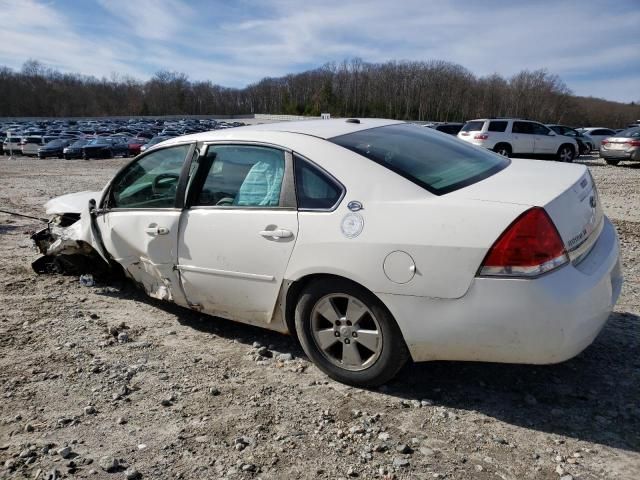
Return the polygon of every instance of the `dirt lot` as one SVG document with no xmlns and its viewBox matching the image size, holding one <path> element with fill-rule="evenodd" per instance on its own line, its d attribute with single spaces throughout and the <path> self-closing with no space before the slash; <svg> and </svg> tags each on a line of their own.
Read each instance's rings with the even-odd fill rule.
<svg viewBox="0 0 640 480">
<path fill-rule="evenodd" d="M 409 365 L 393 383 L 376 391 L 359 390 L 330 381 L 307 361 L 294 339 L 155 302 L 124 282 L 84 288 L 75 277 L 34 275 L 29 263 L 37 257 L 28 237 L 38 222 L 0 214 L 0 478 L 173 478 L 286 479 L 307 478 L 616 479 L 640 479 L 640 165 L 609 167 L 596 159 L 588 159 L 606 209 L 620 232 L 626 281 L 617 309 L 597 341 L 577 358 L 559 365 L 545 367 L 447 362 Z M 49 198 L 69 192 L 100 188 L 126 160 L 76 161 L 17 159 L 0 159 L 0 207 L 43 216 L 42 204 Z M 266 358 L 256 352 L 259 345 L 268 346 L 274 357 Z"/>
</svg>

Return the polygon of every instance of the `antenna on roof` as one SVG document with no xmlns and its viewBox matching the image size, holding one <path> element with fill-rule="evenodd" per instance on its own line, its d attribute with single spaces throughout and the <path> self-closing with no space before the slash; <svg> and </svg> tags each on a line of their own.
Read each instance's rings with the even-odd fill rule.
<svg viewBox="0 0 640 480">
<path fill-rule="evenodd" d="M 346 123 L 360 124 L 361 123 L 359 119 L 355 118 L 351 118 L 346 120 Z"/>
</svg>

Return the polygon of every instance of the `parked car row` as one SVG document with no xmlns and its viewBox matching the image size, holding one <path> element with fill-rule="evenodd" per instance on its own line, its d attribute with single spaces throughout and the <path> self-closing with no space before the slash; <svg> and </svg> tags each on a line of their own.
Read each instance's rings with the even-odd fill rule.
<svg viewBox="0 0 640 480">
<path fill-rule="evenodd" d="M 640 126 L 635 126 L 622 131 L 601 141 L 599 152 L 601 158 L 603 158 L 608 165 L 618 165 L 622 160 L 633 161 L 640 161 Z"/>
<path fill-rule="evenodd" d="M 6 155 L 17 154 L 42 158 L 56 157 L 61 158 L 109 158 L 113 156 L 135 156 L 145 149 L 148 144 L 152 145 L 177 136 L 214 130 L 243 126 L 243 122 L 228 122 L 209 119 L 186 119 L 175 121 L 140 119 L 131 119 L 127 121 L 121 120 L 87 121 L 59 120 L 49 121 L 0 123 L 0 140 L 2 144 L 2 152 Z"/>
<path fill-rule="evenodd" d="M 504 156 L 552 156 L 563 162 L 572 162 L 581 152 L 580 147 L 575 137 L 557 133 L 552 127 L 564 127 L 559 125 L 546 126 L 538 122 L 514 118 L 488 118 L 469 121 L 468 120 L 457 135 L 459 139 L 491 150 Z"/>
<path fill-rule="evenodd" d="M 516 118 L 487 118 L 471 120 L 465 123 L 456 135 L 462 140 L 491 150 L 504 156 L 552 157 L 563 162 L 571 162 L 580 155 L 585 155 L 597 150 L 607 164 L 616 165 L 625 160 L 640 161 L 640 122 L 632 124 L 626 129 L 617 130 L 601 127 L 575 128 L 558 124 L 543 124 L 534 121 Z M 427 124 L 426 126 L 450 133 L 439 127 L 446 124 Z"/>
</svg>

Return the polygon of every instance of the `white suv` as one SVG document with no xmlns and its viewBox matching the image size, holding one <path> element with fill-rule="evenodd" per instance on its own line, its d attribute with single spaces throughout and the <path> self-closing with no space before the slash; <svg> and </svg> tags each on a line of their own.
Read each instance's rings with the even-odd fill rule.
<svg viewBox="0 0 640 480">
<path fill-rule="evenodd" d="M 458 138 L 475 145 L 484 147 L 505 156 L 519 155 L 553 156 L 564 162 L 572 162 L 579 152 L 577 142 L 570 138 L 559 135 L 540 123 L 521 119 L 479 119 L 466 122 L 458 134 Z"/>
</svg>

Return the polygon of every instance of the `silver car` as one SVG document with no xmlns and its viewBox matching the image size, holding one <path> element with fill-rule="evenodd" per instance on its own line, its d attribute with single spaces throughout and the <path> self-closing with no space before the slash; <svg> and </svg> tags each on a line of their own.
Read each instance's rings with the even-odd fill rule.
<svg viewBox="0 0 640 480">
<path fill-rule="evenodd" d="M 631 161 L 640 161 L 640 126 L 627 129 L 601 141 L 599 152 L 601 158 L 605 160 L 608 165 L 618 165 L 622 160 Z"/>
</svg>

